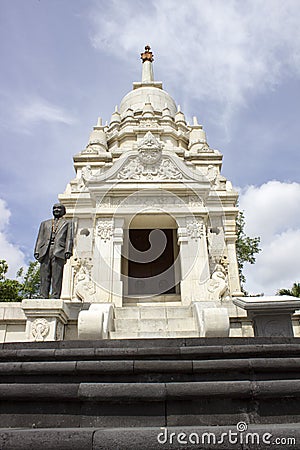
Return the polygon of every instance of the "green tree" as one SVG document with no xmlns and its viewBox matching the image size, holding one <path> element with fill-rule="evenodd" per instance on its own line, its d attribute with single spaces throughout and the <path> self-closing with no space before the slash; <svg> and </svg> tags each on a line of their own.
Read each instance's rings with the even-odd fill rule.
<svg viewBox="0 0 300 450">
<path fill-rule="evenodd" d="M 6 302 L 15 301 L 20 301 L 25 298 L 37 298 L 38 296 L 40 282 L 39 281 L 39 267 L 38 262 L 30 262 L 27 270 L 25 272 L 24 268 L 19 269 L 17 276 L 20 280 L 14 279 L 9 279 L 5 276 L 8 270 L 8 263 L 4 260 L 0 260 L 0 301 L 8 301 Z"/>
<path fill-rule="evenodd" d="M 242 291 L 246 294 L 248 293 L 244 289 L 243 284 L 247 281 L 243 273 L 244 264 L 247 262 L 251 264 L 255 263 L 256 259 L 255 255 L 261 251 L 259 247 L 260 237 L 256 237 L 252 238 L 247 236 L 244 231 L 245 221 L 244 212 L 240 211 L 236 219 L 236 224 L 237 236 L 236 247 L 238 267 L 241 284 Z"/>
<path fill-rule="evenodd" d="M 17 273 L 17 278 L 21 279 L 21 286 L 20 294 L 23 299 L 28 298 L 39 298 L 40 278 L 40 267 L 38 261 L 31 261 L 28 268 L 25 273 L 23 266 Z"/>
<path fill-rule="evenodd" d="M 0 301 L 21 301 L 22 297 L 20 296 L 21 284 L 19 281 L 6 278 L 6 274 L 8 270 L 8 265 L 5 260 L 0 260 Z"/>
<path fill-rule="evenodd" d="M 287 295 L 297 297 L 299 298 L 300 296 L 300 283 L 294 283 L 291 289 L 287 289 L 283 288 L 284 289 L 279 289 L 276 294 L 277 295 Z"/>
</svg>

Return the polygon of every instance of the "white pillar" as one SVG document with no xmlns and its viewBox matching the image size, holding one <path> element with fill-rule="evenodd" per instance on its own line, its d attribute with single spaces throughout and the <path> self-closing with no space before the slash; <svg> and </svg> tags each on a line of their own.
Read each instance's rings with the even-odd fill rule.
<svg viewBox="0 0 300 450">
<path fill-rule="evenodd" d="M 232 236 L 230 237 L 226 236 L 226 240 L 228 259 L 228 280 L 230 291 L 231 296 L 240 296 L 244 294 L 241 291 L 239 275 L 238 268 L 236 252 L 236 246 L 235 244 L 236 240 L 236 236 Z"/>
<path fill-rule="evenodd" d="M 206 237 L 205 226 L 201 217 L 188 216 L 183 218 L 177 218 L 178 228 L 178 243 L 180 247 L 181 275 L 182 279 L 181 284 L 181 294 L 182 304 L 188 305 L 193 301 L 205 301 L 207 298 L 207 292 L 205 287 L 206 283 L 209 278 L 209 269 L 208 254 L 206 242 Z"/>
<path fill-rule="evenodd" d="M 142 83 L 149 82 L 153 82 L 154 80 L 154 76 L 152 62 L 148 60 L 147 60 L 143 62 L 142 67 Z"/>
<path fill-rule="evenodd" d="M 112 284 L 113 250 L 113 228 L 114 222 L 112 217 L 99 217 L 96 222 L 95 235 L 95 243 L 93 259 L 92 279 L 96 284 L 96 296 L 97 302 L 101 303 L 105 302 L 106 303 L 112 301 Z"/>
<path fill-rule="evenodd" d="M 112 302 L 118 307 L 122 307 L 123 291 L 123 283 L 121 279 L 121 266 L 123 238 L 123 234 L 124 218 L 114 218 L 113 243 L 113 249 L 112 272 Z"/>
</svg>

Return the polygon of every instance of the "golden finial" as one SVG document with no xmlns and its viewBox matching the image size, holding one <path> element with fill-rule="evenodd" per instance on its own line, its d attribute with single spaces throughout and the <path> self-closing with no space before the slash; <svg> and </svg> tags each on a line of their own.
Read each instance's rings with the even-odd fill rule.
<svg viewBox="0 0 300 450">
<path fill-rule="evenodd" d="M 153 57 L 153 53 L 149 50 L 151 50 L 151 47 L 148 45 L 145 46 L 145 50 L 142 54 L 141 52 L 141 57 L 143 64 L 146 60 L 147 61 L 153 62 L 154 58 Z"/>
</svg>

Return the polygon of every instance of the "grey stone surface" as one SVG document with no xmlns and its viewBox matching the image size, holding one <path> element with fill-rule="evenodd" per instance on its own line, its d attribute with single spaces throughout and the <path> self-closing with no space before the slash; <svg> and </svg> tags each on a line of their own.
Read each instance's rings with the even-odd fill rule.
<svg viewBox="0 0 300 450">
<path fill-rule="evenodd" d="M 144 403 L 132 401 L 128 403 L 95 403 L 91 402 L 83 405 L 80 412 L 80 426 L 83 427 L 130 427 L 149 426 L 149 424 L 159 427 L 166 425 L 165 410 L 165 406 L 163 402 L 151 402 L 146 404 Z"/>
<path fill-rule="evenodd" d="M 294 335 L 292 324 L 292 314 L 300 307 L 300 301 L 298 298 L 291 296 L 269 296 L 265 297 L 242 297 L 233 299 L 234 304 L 247 311 L 248 318 L 254 321 L 254 335 L 264 337 L 289 337 Z"/>
<path fill-rule="evenodd" d="M 2 383 L 0 386 L 0 396 L 1 400 L 18 399 L 34 401 L 38 401 L 41 399 L 48 399 L 53 401 L 57 401 L 57 399 L 76 399 L 77 397 L 79 385 L 78 384 L 70 383 L 69 384 L 51 383 L 47 384 L 43 383 L 30 384 L 26 383 Z"/>
<path fill-rule="evenodd" d="M 247 430 L 243 435 L 244 440 L 240 443 L 242 433 L 233 434 L 237 432 L 237 425 L 232 423 L 228 426 L 197 426 L 193 427 L 183 426 L 158 429 L 154 427 L 148 428 L 120 429 L 117 434 L 115 429 L 111 429 L 99 430 L 95 432 L 94 439 L 95 448 L 102 450 L 106 449 L 115 450 L 119 449 L 126 450 L 156 450 L 159 448 L 170 450 L 181 449 L 189 450 L 200 449 L 209 449 L 226 450 L 230 449 L 247 450 L 264 450 L 269 447 L 273 448 L 277 450 L 285 448 L 294 450 L 298 447 L 294 443 L 288 444 L 288 443 L 276 445 L 275 439 L 295 439 L 297 444 L 300 440 L 300 431 L 297 425 L 292 424 L 290 425 L 262 426 L 254 424 L 250 424 Z M 200 443 L 197 446 L 195 441 L 198 435 Z M 263 439 L 271 444 L 264 443 Z M 229 438 L 229 430 L 231 430 L 231 435 Z M 239 442 L 234 442 L 237 437 Z M 159 437 L 161 444 L 158 440 Z M 248 435 L 246 439 L 247 431 Z"/>
<path fill-rule="evenodd" d="M 291 314 L 269 314 L 261 314 L 253 315 L 254 328 L 254 332 L 255 336 L 294 336 L 292 324 Z"/>
<path fill-rule="evenodd" d="M 134 361 L 134 372 L 137 373 L 151 372 L 174 373 L 192 373 L 193 368 L 192 361 L 168 361 L 170 360 L 162 361 L 155 360 L 153 361 Z"/>
<path fill-rule="evenodd" d="M 84 450 L 93 450 L 93 429 L 78 429 L 74 428 L 68 429 L 30 429 L 20 430 L 2 429 L 0 431 L 0 446 L 1 450 L 41 450 L 75 450 L 79 449 Z"/>
<path fill-rule="evenodd" d="M 231 443 L 236 437 L 233 433 L 237 432 L 237 423 L 231 423 L 227 426 L 186 426 L 161 428 L 157 426 L 153 427 L 105 428 L 107 429 L 91 428 L 69 429 L 28 429 L 22 430 L 0 429 L 0 448 L 4 450 L 37 450 L 41 449 L 50 450 L 126 450 L 156 450 L 160 448 L 170 450 L 175 450 L 179 449 L 192 450 L 196 448 L 223 450 L 227 449 L 250 450 L 264 450 L 269 447 L 276 450 L 296 450 L 300 441 L 300 430 L 298 424 L 278 424 L 268 425 L 248 424 L 248 429 L 243 435 L 243 443 Z M 196 436 L 199 436 L 200 444 L 196 445 L 190 441 L 195 442 Z M 246 433 L 248 433 L 247 441 L 251 443 L 246 444 Z M 215 435 L 216 444 L 212 443 Z M 271 444 L 264 444 L 263 439 Z M 280 443 L 276 444 L 276 440 L 280 439 Z M 232 434 L 229 439 L 229 429 Z M 295 439 L 296 444 L 290 439 Z M 239 439 L 242 433 L 238 433 Z M 188 441 L 186 444 L 179 443 Z M 223 443 L 221 438 L 223 432 Z M 158 434 L 161 443 L 158 441 Z M 211 433 L 209 437 L 207 433 Z"/>
<path fill-rule="evenodd" d="M 94 358 L 95 353 L 95 349 L 92 347 L 88 348 L 79 348 L 81 349 L 73 348 L 64 348 L 56 349 L 55 352 L 55 358 L 64 359 L 73 359 L 80 358 L 87 359 Z"/>
<path fill-rule="evenodd" d="M 133 361 L 78 361 L 76 365 L 76 371 L 79 373 L 88 373 L 90 374 L 95 373 L 99 373 L 124 374 L 133 373 Z"/>
<path fill-rule="evenodd" d="M 232 424 L 242 420 L 269 425 L 273 423 L 300 423 L 300 386 L 299 371 L 300 339 L 255 338 L 250 339 L 225 340 L 225 346 L 217 339 L 196 339 L 190 347 L 176 340 L 178 345 L 169 345 L 169 340 L 157 342 L 140 342 L 132 341 L 122 346 L 124 342 L 88 341 L 61 347 L 54 343 L 52 348 L 47 344 L 43 351 L 43 344 L 29 346 L 22 350 L 19 344 L 0 351 L 1 362 L 0 367 L 0 418 L 3 427 L 61 427 L 106 427 L 130 427 L 133 431 L 136 427 L 153 425 L 157 427 L 174 426 Z"/>
<path fill-rule="evenodd" d="M 186 382 L 178 383 L 172 383 L 166 384 L 167 399 L 180 399 L 185 401 L 190 399 L 195 400 L 204 397 L 225 397 L 229 398 L 240 397 L 248 397 L 252 396 L 252 382 L 248 381 L 220 381 L 216 382 L 196 382 L 190 383 Z"/>
<path fill-rule="evenodd" d="M 81 383 L 79 387 L 78 395 L 81 400 L 104 401 L 157 401 L 161 401 L 165 400 L 166 394 L 165 384 L 161 383 Z"/>
</svg>

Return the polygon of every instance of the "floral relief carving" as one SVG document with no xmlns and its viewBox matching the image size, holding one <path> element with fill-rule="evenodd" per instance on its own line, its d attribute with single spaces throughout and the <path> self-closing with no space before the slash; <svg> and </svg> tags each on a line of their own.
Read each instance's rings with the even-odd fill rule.
<svg viewBox="0 0 300 450">
<path fill-rule="evenodd" d="M 204 226 L 202 220 L 196 219 L 191 219 L 187 221 L 187 223 L 186 227 L 188 236 L 189 236 L 193 239 L 198 239 L 202 237 L 204 233 Z"/>
<path fill-rule="evenodd" d="M 37 318 L 32 322 L 31 333 L 33 337 L 36 342 L 40 342 L 44 341 L 46 336 L 49 334 L 50 328 L 49 322 L 44 318 Z"/>
<path fill-rule="evenodd" d="M 146 164 L 143 162 L 141 162 L 139 158 L 135 158 L 130 160 L 118 174 L 118 179 L 129 180 L 129 179 L 138 180 L 152 180 L 157 178 L 164 180 L 175 180 L 182 179 L 182 173 L 178 169 L 173 162 L 168 159 L 164 158 L 154 164 Z"/>
<path fill-rule="evenodd" d="M 96 227 L 96 232 L 99 237 L 105 242 L 109 241 L 111 238 L 113 234 L 113 224 L 112 219 L 106 218 L 102 218 L 104 219 L 98 219 Z"/>
</svg>

